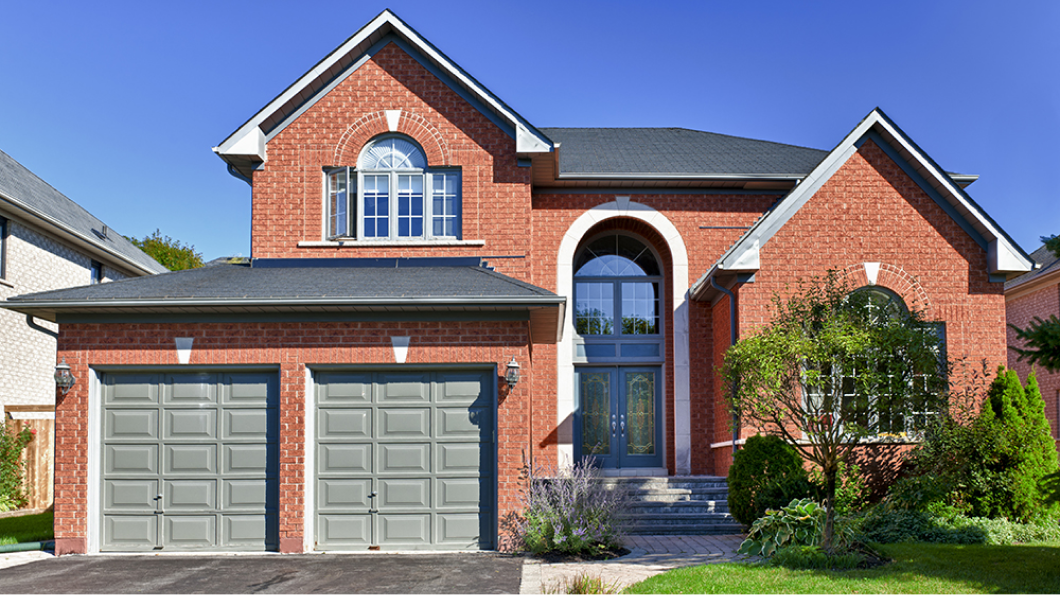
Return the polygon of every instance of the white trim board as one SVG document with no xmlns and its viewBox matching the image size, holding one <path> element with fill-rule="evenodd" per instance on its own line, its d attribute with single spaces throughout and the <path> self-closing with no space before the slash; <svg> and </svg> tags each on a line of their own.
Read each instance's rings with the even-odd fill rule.
<svg viewBox="0 0 1060 595">
<path fill-rule="evenodd" d="M 587 210 L 570 225 L 561 242 L 557 256 L 557 295 L 573 297 L 573 262 L 577 248 L 586 235 L 597 223 L 616 217 L 626 217 L 642 221 L 657 231 L 666 243 L 672 257 L 672 277 L 667 280 L 673 288 L 672 328 L 673 332 L 673 364 L 674 397 L 675 471 L 677 475 L 691 474 L 690 385 L 690 362 L 688 296 L 688 254 L 682 237 L 672 222 L 661 213 L 646 205 L 629 200 L 628 195 Z M 573 349 L 573 308 L 565 308 L 563 324 L 565 329 L 557 348 L 557 430 L 561 465 L 573 461 L 573 416 L 575 409 Z"/>
</svg>

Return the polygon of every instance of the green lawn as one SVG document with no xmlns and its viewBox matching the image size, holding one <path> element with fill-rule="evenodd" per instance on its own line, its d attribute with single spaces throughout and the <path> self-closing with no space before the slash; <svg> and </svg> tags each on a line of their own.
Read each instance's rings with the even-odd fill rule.
<svg viewBox="0 0 1060 595">
<path fill-rule="evenodd" d="M 633 585 L 625 592 L 632 593 L 1060 593 L 1060 543 L 1009 546 L 953 545 L 914 543 L 882 545 L 877 549 L 895 562 L 875 569 L 839 572 L 806 570 L 797 571 L 751 564 L 718 564 L 677 569 Z"/>
<path fill-rule="evenodd" d="M 52 540 L 54 536 L 53 527 L 53 512 L 47 512 L 39 514 L 14 517 L 0 518 L 0 545 L 6 545 L 27 542 Z"/>
</svg>

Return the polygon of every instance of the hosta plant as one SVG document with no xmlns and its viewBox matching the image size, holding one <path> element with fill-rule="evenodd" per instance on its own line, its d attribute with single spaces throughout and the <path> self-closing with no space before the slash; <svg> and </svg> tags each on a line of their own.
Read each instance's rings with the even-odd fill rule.
<svg viewBox="0 0 1060 595">
<path fill-rule="evenodd" d="M 794 500 L 779 510 L 768 510 L 764 516 L 753 522 L 747 538 L 741 545 L 737 553 L 748 555 L 772 556 L 778 549 L 794 545 L 817 546 L 820 542 L 826 512 L 824 507 L 810 499 Z"/>
</svg>

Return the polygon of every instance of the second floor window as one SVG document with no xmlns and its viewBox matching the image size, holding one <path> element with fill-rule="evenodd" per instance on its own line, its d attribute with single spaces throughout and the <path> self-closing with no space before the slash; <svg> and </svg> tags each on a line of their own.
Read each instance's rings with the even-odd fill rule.
<svg viewBox="0 0 1060 595">
<path fill-rule="evenodd" d="M 363 149 L 356 168 L 343 167 L 327 170 L 325 192 L 329 239 L 350 238 L 372 240 L 461 239 L 461 179 L 459 170 L 428 168 L 425 154 L 415 143 L 403 136 L 390 135 L 376 139 Z"/>
<path fill-rule="evenodd" d="M 90 269 L 91 273 L 91 281 L 90 281 L 92 285 L 98 284 L 103 282 L 104 278 L 104 274 L 103 267 L 102 263 L 92 260 Z"/>
</svg>

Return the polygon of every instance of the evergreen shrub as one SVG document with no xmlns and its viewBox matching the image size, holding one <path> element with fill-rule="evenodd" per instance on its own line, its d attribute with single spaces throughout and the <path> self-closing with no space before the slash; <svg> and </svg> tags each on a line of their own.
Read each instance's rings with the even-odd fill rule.
<svg viewBox="0 0 1060 595">
<path fill-rule="evenodd" d="M 0 512 L 18 509 L 26 504 L 27 499 L 23 486 L 23 464 L 20 458 L 22 452 L 25 447 L 34 437 L 34 431 L 28 427 L 16 428 L 11 428 L 0 422 Z"/>
<path fill-rule="evenodd" d="M 816 489 L 810 481 L 801 457 L 795 449 L 777 436 L 758 434 L 747 439 L 745 445 L 736 452 L 728 477 L 728 502 L 730 512 L 736 520 L 745 526 L 749 526 L 764 515 L 767 509 L 779 509 L 793 500 L 816 496 Z"/>
</svg>

